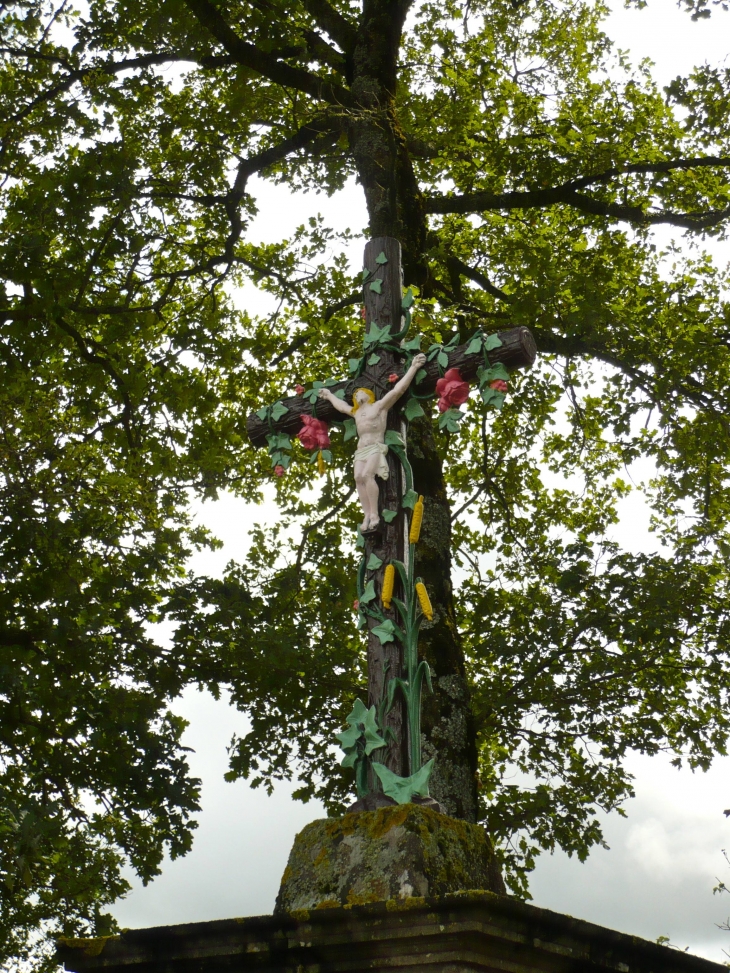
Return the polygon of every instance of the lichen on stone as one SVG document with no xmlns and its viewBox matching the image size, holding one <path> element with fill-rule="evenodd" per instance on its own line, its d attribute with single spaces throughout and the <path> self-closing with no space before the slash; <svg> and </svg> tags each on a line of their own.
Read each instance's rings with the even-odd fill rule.
<svg viewBox="0 0 730 973">
<path fill-rule="evenodd" d="M 275 913 L 332 907 L 335 903 L 343 907 L 390 900 L 421 899 L 469 889 L 483 889 L 503 893 L 503 888 L 488 835 L 482 828 L 417 805 L 405 804 L 310 823 L 296 838 L 277 900 Z"/>
</svg>

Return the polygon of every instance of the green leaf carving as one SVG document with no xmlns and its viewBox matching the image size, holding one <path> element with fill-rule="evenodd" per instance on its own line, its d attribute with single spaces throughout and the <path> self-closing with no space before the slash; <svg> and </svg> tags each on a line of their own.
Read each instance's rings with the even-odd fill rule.
<svg viewBox="0 0 730 973">
<path fill-rule="evenodd" d="M 367 570 L 376 570 L 382 566 L 383 562 L 375 553 L 371 553 L 370 557 L 367 563 Z"/>
<path fill-rule="evenodd" d="M 401 301 L 401 305 L 402 309 L 406 310 L 410 308 L 414 301 L 414 295 L 412 289 L 409 287 L 406 292 L 403 296 Z"/>
<path fill-rule="evenodd" d="M 487 336 L 484 343 L 484 349 L 488 352 L 502 346 L 502 343 L 500 339 L 497 334 L 492 334 Z"/>
<path fill-rule="evenodd" d="M 413 338 L 402 344 L 402 348 L 406 351 L 413 351 L 417 352 L 420 351 L 421 344 L 422 340 L 422 335 L 419 334 Z"/>
<path fill-rule="evenodd" d="M 254 413 L 264 422 L 267 418 L 269 406 L 265 406 L 258 410 Z"/>
<path fill-rule="evenodd" d="M 483 335 L 479 334 L 472 338 L 466 348 L 466 355 L 475 354 L 480 352 L 482 347 L 483 341 Z"/>
<path fill-rule="evenodd" d="M 365 335 L 364 344 L 366 350 L 371 345 L 377 345 L 386 340 L 389 335 L 389 327 L 387 326 L 380 327 L 373 322 L 371 325 L 370 331 Z"/>
<path fill-rule="evenodd" d="M 382 645 L 394 641 L 395 625 L 390 619 L 387 619 L 370 630 L 380 641 Z"/>
<path fill-rule="evenodd" d="M 386 430 L 384 438 L 384 443 L 389 446 L 399 446 L 404 447 L 405 443 L 400 433 L 396 430 Z"/>
<path fill-rule="evenodd" d="M 368 279 L 370 275 L 370 272 L 367 267 L 362 270 L 361 280 L 364 284 Z"/>
<path fill-rule="evenodd" d="M 380 265 L 384 265 L 388 263 L 388 259 L 382 250 L 376 258 L 375 262 Z"/>
<path fill-rule="evenodd" d="M 366 604 L 372 601 L 376 598 L 376 594 L 373 580 L 369 580 L 362 594 L 359 598 L 359 604 Z"/>
<path fill-rule="evenodd" d="M 343 441 L 347 441 L 357 436 L 357 431 L 355 421 L 354 419 L 346 419 L 344 422 L 344 434 Z"/>
<path fill-rule="evenodd" d="M 448 364 L 448 354 L 444 351 L 440 351 L 437 356 L 437 362 L 442 368 L 446 368 Z"/>
<path fill-rule="evenodd" d="M 356 548 L 364 548 L 365 542 L 364 538 L 358 527 L 356 539 Z"/>
<path fill-rule="evenodd" d="M 404 411 L 405 418 L 411 421 L 426 414 L 416 398 L 410 398 L 406 404 Z"/>
<path fill-rule="evenodd" d="M 444 430 L 450 433 L 455 433 L 459 431 L 460 427 L 460 423 L 463 418 L 463 413 L 457 409 L 449 409 L 440 415 L 438 423 L 440 430 Z"/>
<path fill-rule="evenodd" d="M 372 766 L 381 782 L 385 794 L 393 799 L 399 804 L 411 803 L 413 796 L 429 797 L 428 782 L 435 762 L 433 758 L 414 774 L 406 778 L 399 777 L 382 764 L 374 761 Z"/>
<path fill-rule="evenodd" d="M 363 753 L 369 756 L 373 751 L 385 745 L 385 741 L 381 735 L 377 721 L 376 710 L 374 705 L 369 709 L 358 699 L 355 703 L 351 712 L 347 718 L 348 728 L 335 735 L 340 742 L 343 749 L 347 751 L 355 750 L 355 759 L 352 760 L 349 752 L 343 760 L 343 766 L 353 766 L 360 755 L 357 752 L 358 744 L 362 739 L 364 743 Z"/>
<path fill-rule="evenodd" d="M 406 507 L 412 510 L 418 498 L 417 492 L 411 489 L 406 492 L 403 497 L 401 502 L 403 507 Z"/>
<path fill-rule="evenodd" d="M 332 454 L 330 450 L 326 449 L 322 449 L 321 451 L 323 459 L 326 463 L 331 464 L 332 462 Z"/>
<path fill-rule="evenodd" d="M 284 433 L 271 433 L 266 436 L 266 438 L 268 445 L 270 451 L 277 449 L 290 449 L 292 444 L 289 436 Z"/>
<path fill-rule="evenodd" d="M 501 380 L 508 381 L 510 377 L 506 368 L 502 363 L 498 363 L 489 368 L 481 368 L 477 371 L 480 386 L 495 380 Z"/>
<path fill-rule="evenodd" d="M 339 389 L 334 393 L 335 397 L 341 400 L 344 400 L 345 396 L 345 390 L 343 389 Z"/>
<path fill-rule="evenodd" d="M 501 411 L 505 400 L 505 394 L 496 390 L 488 387 L 481 390 L 482 402 L 489 407 Z"/>
<path fill-rule="evenodd" d="M 373 365 L 377 364 L 380 360 L 380 356 L 378 354 L 374 353 L 369 356 L 367 361 L 368 365 Z"/>
<path fill-rule="evenodd" d="M 415 384 L 419 384 L 427 375 L 427 371 L 425 368 L 421 368 L 416 374 L 415 379 Z"/>
<path fill-rule="evenodd" d="M 379 279 L 374 279 L 370 284 L 370 289 L 378 294 L 382 294 L 382 281 Z"/>
<path fill-rule="evenodd" d="M 387 509 L 382 511 L 382 518 L 386 523 L 390 523 L 394 520 L 398 512 L 395 510 L 391 510 Z"/>
<path fill-rule="evenodd" d="M 348 367 L 351 374 L 355 374 L 359 370 L 362 360 L 361 358 L 349 358 L 348 361 Z"/>
</svg>

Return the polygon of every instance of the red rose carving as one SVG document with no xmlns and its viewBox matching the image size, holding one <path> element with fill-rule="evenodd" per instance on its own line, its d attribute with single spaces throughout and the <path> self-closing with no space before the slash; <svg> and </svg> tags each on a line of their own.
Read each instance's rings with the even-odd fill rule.
<svg viewBox="0 0 730 973">
<path fill-rule="evenodd" d="M 314 417 L 305 415 L 302 418 L 303 426 L 297 435 L 304 448 L 310 450 L 326 448 L 330 446 L 330 439 L 328 433 L 328 427 L 327 423 Z"/>
<path fill-rule="evenodd" d="M 439 397 L 438 402 L 438 408 L 440 412 L 444 412 L 453 407 L 459 406 L 467 400 L 469 392 L 469 383 L 462 379 L 458 369 L 452 368 L 447 370 L 444 376 L 436 382 L 436 393 Z"/>
<path fill-rule="evenodd" d="M 390 383 L 396 383 L 398 380 L 398 375 L 395 373 L 391 373 L 388 377 L 389 384 Z"/>
<path fill-rule="evenodd" d="M 302 384 L 298 384 L 296 385 L 295 386 L 295 391 L 298 396 L 300 396 L 304 393 L 305 389 L 305 388 Z"/>
<path fill-rule="evenodd" d="M 274 467 L 274 472 L 277 477 L 280 477 L 284 475 L 285 469 L 282 465 L 278 464 Z"/>
<path fill-rule="evenodd" d="M 508 383 L 503 380 L 493 380 L 490 384 L 490 388 L 498 391 L 505 394 L 508 390 Z"/>
</svg>

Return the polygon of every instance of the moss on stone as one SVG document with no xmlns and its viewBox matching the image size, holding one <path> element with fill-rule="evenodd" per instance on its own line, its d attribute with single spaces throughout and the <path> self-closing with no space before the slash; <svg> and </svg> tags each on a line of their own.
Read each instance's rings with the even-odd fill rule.
<svg viewBox="0 0 730 973">
<path fill-rule="evenodd" d="M 70 948 L 83 950 L 85 955 L 91 957 L 99 956 L 102 952 L 106 944 L 110 940 L 120 940 L 120 935 L 110 935 L 101 937 L 89 938 L 59 937 L 57 940 L 58 945 Z"/>
<path fill-rule="evenodd" d="M 358 905 L 387 900 L 403 901 L 480 888 L 497 892 L 504 891 L 488 836 L 483 828 L 436 812 L 429 808 L 410 804 L 381 808 L 375 811 L 347 815 L 343 818 L 311 822 L 296 838 L 277 899 L 276 912 Z"/>
</svg>

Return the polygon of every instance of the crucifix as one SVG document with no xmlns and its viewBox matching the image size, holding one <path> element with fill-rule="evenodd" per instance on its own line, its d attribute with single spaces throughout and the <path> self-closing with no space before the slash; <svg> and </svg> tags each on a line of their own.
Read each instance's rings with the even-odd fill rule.
<svg viewBox="0 0 730 973">
<path fill-rule="evenodd" d="M 317 449 L 321 468 L 329 441 L 326 428 L 334 423 L 345 423 L 345 439 L 358 435 L 353 470 L 364 516 L 357 539 L 364 550 L 358 577 L 359 623 L 368 633 L 368 706 L 358 701 L 348 719 L 348 729 L 338 735 L 346 755 L 343 765 L 355 768 L 358 800 L 351 810 L 370 810 L 386 804 L 414 801 L 439 806 L 428 795 L 428 779 L 433 761 L 421 765 L 420 694 L 431 684 L 427 663 L 418 657 L 418 633 L 421 623 L 431 621 L 432 612 L 426 588 L 417 576 L 417 546 L 425 507 L 415 488 L 407 453 L 407 421 L 424 414 L 419 401 L 438 394 L 441 428 L 456 432 L 461 415 L 457 407 L 467 399 L 469 382 L 478 377 L 484 404 L 501 407 L 510 371 L 531 365 L 537 352 L 530 330 L 522 326 L 488 336 L 480 330 L 464 345 L 455 336 L 447 345 L 435 344 L 423 355 L 419 336 L 407 340 L 412 292 L 403 290 L 399 241 L 389 237 L 371 239 L 365 248 L 362 278 L 365 325 L 364 352 L 360 359 L 350 359 L 350 380 L 319 382 L 248 417 L 247 430 L 253 446 L 268 446 L 277 473 L 288 464 L 292 434 L 308 448 Z"/>
</svg>

